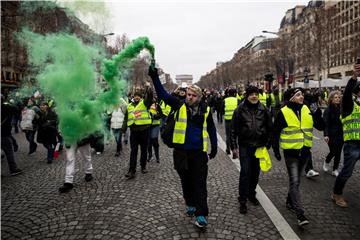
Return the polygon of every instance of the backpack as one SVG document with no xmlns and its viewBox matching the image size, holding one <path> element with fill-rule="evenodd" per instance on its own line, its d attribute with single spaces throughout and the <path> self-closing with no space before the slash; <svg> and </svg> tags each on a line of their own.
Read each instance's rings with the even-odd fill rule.
<svg viewBox="0 0 360 240">
<path fill-rule="evenodd" d="M 174 148 L 175 145 L 172 140 L 173 140 L 173 136 L 176 119 L 177 121 L 179 117 L 179 110 L 175 111 L 172 110 L 167 117 L 164 125 L 161 130 L 161 137 L 165 145 L 166 145 L 170 148 Z"/>
</svg>

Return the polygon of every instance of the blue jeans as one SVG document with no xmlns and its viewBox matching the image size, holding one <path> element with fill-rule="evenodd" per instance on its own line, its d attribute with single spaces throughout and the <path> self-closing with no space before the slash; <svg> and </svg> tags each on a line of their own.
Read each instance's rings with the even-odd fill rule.
<svg viewBox="0 0 360 240">
<path fill-rule="evenodd" d="M 36 149 L 37 145 L 34 140 L 35 136 L 35 132 L 37 131 L 28 130 L 24 130 L 26 138 L 29 143 L 29 152 L 31 152 L 31 151 Z"/>
<path fill-rule="evenodd" d="M 308 161 L 311 160 L 311 153 L 309 152 L 305 153 L 301 152 L 300 156 L 295 156 L 289 155 L 284 153 L 284 156 L 287 169 L 289 178 L 289 189 L 287 198 L 286 202 L 291 205 L 294 209 L 297 215 L 305 214 L 304 213 L 304 211 L 301 205 L 300 196 L 300 190 L 299 188 L 301 175 Z"/>
<path fill-rule="evenodd" d="M 54 158 L 54 145 L 50 143 L 45 143 L 43 144 L 44 146 L 47 150 L 47 159 L 48 161 L 52 161 Z"/>
<path fill-rule="evenodd" d="M 255 153 L 256 149 L 255 147 L 243 147 L 239 146 L 240 160 L 240 164 L 241 166 L 239 184 L 239 199 L 240 203 L 245 204 L 248 198 L 254 198 L 256 194 L 255 190 L 258 183 L 259 179 L 260 170 L 259 159 L 255 157 Z"/>
<path fill-rule="evenodd" d="M 113 134 L 116 142 L 118 146 L 120 143 L 121 145 L 122 136 L 121 129 L 112 129 Z"/>
<path fill-rule="evenodd" d="M 344 150 L 343 148 L 344 156 L 344 160 L 343 167 L 340 172 L 336 179 L 333 191 L 335 194 L 342 195 L 343 191 L 344 188 L 347 181 L 351 176 L 355 167 L 356 163 L 360 158 L 360 141 L 346 141 L 344 144 Z"/>
</svg>

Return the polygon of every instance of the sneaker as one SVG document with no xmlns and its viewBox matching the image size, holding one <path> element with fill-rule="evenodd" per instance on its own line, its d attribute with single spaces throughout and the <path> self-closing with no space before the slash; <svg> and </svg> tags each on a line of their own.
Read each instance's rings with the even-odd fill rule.
<svg viewBox="0 0 360 240">
<path fill-rule="evenodd" d="M 47 162 L 47 164 L 52 164 L 53 160 L 52 159 L 48 159 Z"/>
<path fill-rule="evenodd" d="M 160 160 L 158 159 L 155 160 L 157 161 L 155 162 L 160 163 Z"/>
<path fill-rule="evenodd" d="M 298 220 L 298 224 L 299 226 L 303 226 L 309 224 L 309 220 L 302 214 L 300 215 L 298 215 L 297 220 Z"/>
<path fill-rule="evenodd" d="M 332 170 L 332 175 L 336 177 L 339 175 L 339 172 L 336 168 L 333 172 Z"/>
<path fill-rule="evenodd" d="M 229 149 L 226 149 L 226 154 L 230 155 L 229 154 L 231 153 Z"/>
<path fill-rule="evenodd" d="M 256 197 L 255 196 L 253 197 L 248 198 L 249 201 L 255 206 L 261 205 L 260 204 L 260 203 Z"/>
<path fill-rule="evenodd" d="M 238 159 L 237 154 L 233 153 L 232 155 L 232 159 L 237 159 L 237 157 Z"/>
<path fill-rule="evenodd" d="M 62 193 L 66 193 L 70 191 L 72 188 L 73 190 L 73 184 L 71 183 L 64 183 L 64 184 L 63 186 L 59 188 L 59 192 Z"/>
<path fill-rule="evenodd" d="M 125 176 L 126 178 L 131 179 L 135 178 L 135 173 L 131 171 L 129 171 Z"/>
<path fill-rule="evenodd" d="M 312 169 L 308 171 L 306 175 L 306 177 L 311 178 L 312 177 L 319 176 L 319 173 Z"/>
<path fill-rule="evenodd" d="M 335 203 L 337 205 L 344 208 L 348 207 L 348 205 L 346 201 L 342 195 L 337 195 L 339 194 L 332 193 L 331 196 L 331 198 Z"/>
<path fill-rule="evenodd" d="M 323 167 L 324 172 L 328 172 L 328 171 L 330 167 L 329 165 L 331 164 L 327 163 L 326 164 L 326 160 L 325 162 L 324 160 Z"/>
<path fill-rule="evenodd" d="M 241 204 L 240 202 L 240 214 L 246 214 L 247 212 L 247 208 L 246 203 Z"/>
<path fill-rule="evenodd" d="M 208 223 L 205 217 L 203 216 L 197 216 L 196 218 L 195 225 L 200 228 L 202 228 L 206 227 Z"/>
<path fill-rule="evenodd" d="M 194 216 L 196 209 L 195 207 L 187 206 L 186 208 L 186 212 L 187 216 L 191 217 Z"/>
<path fill-rule="evenodd" d="M 141 169 L 141 173 L 145 174 L 149 172 L 144 168 L 145 169 Z"/>
<path fill-rule="evenodd" d="M 92 181 L 93 179 L 93 178 L 92 174 L 85 174 L 85 181 L 88 182 Z"/>
<path fill-rule="evenodd" d="M 15 176 L 20 174 L 24 172 L 23 171 L 19 169 L 17 169 L 9 174 L 12 176 Z"/>
<path fill-rule="evenodd" d="M 96 155 L 100 155 L 102 153 L 100 152 L 96 152 Z"/>
</svg>

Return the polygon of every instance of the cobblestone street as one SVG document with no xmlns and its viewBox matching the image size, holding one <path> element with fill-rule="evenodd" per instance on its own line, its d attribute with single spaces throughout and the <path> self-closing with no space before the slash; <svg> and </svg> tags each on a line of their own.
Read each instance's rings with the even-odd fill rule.
<svg viewBox="0 0 360 240">
<path fill-rule="evenodd" d="M 65 168 L 64 151 L 52 165 L 46 163 L 45 147 L 39 145 L 37 153 L 27 156 L 28 147 L 23 133 L 14 134 L 20 146 L 19 151 L 16 155 L 17 164 L 25 173 L 13 177 L 9 176 L 6 160 L 2 159 L 1 231 L 2 239 L 282 239 L 280 233 L 262 207 L 249 205 L 248 215 L 239 215 L 239 205 L 237 201 L 239 173 L 231 159 L 220 149 L 215 159 L 209 161 L 209 173 L 208 178 L 209 224 L 206 231 L 201 232 L 194 225 L 194 219 L 186 216 L 179 178 L 172 164 L 172 151 L 161 143 L 160 162 L 151 161 L 148 165 L 148 174 L 142 174 L 138 169 L 136 179 L 128 180 L 124 176 L 128 169 L 129 145 L 125 145 L 122 155 L 118 158 L 114 157 L 115 149 L 114 143 L 107 144 L 102 155 L 93 155 L 94 178 L 93 182 L 85 182 L 81 163 L 76 162 L 75 188 L 68 194 L 59 194 L 58 189 L 63 183 Z M 331 202 L 330 193 L 335 178 L 321 171 L 322 160 L 327 152 L 327 148 L 321 139 L 316 141 L 313 153 L 315 169 L 320 171 L 321 176 L 314 179 L 302 178 L 302 199 L 310 224 L 303 229 L 297 227 L 296 217 L 285 208 L 288 180 L 284 162 L 273 161 L 273 167 L 270 172 L 261 175 L 260 186 L 299 237 L 301 239 L 360 239 L 359 166 L 345 188 L 345 196 L 349 202 L 349 209 L 340 209 Z M 223 126 L 217 125 L 219 134 L 225 139 Z"/>
</svg>

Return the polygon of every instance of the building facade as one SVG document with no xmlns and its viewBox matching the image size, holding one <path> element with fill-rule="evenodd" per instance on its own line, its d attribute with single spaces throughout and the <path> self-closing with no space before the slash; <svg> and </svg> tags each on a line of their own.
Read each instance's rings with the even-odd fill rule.
<svg viewBox="0 0 360 240">
<path fill-rule="evenodd" d="M 177 85 L 182 87 L 186 87 L 192 84 L 193 80 L 193 76 L 188 74 L 179 74 L 181 75 L 176 75 L 175 80 Z"/>
</svg>

